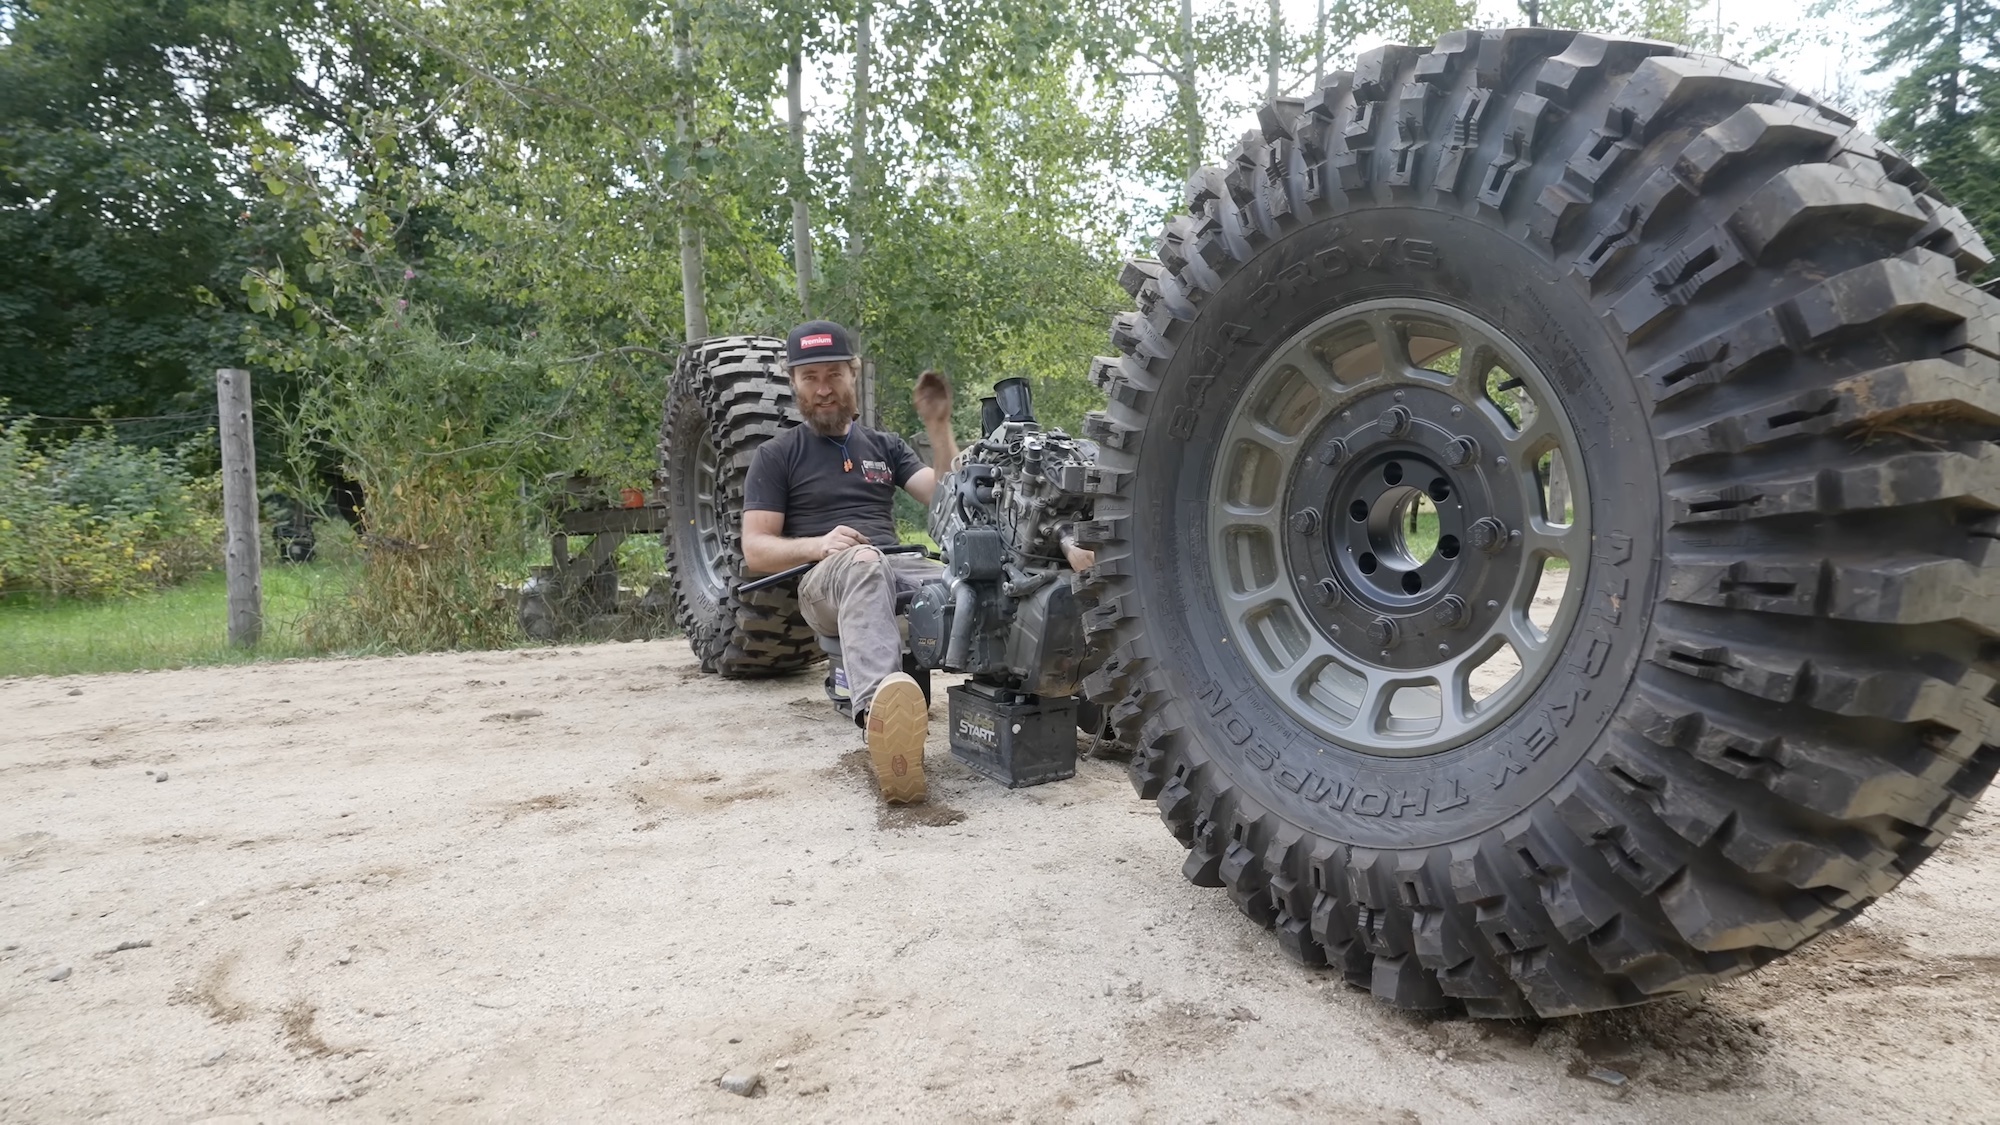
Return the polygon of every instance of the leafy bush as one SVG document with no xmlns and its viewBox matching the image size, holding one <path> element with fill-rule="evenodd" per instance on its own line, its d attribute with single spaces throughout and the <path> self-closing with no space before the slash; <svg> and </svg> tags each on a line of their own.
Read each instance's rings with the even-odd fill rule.
<svg viewBox="0 0 2000 1125">
<path fill-rule="evenodd" d="M 172 584 L 213 567 L 221 552 L 220 476 L 192 477 L 175 454 L 123 445 L 107 427 L 69 440 L 36 444 L 30 441 L 31 418 L 0 428 L 0 590 L 35 589 L 55 597 L 106 597 Z"/>
<path fill-rule="evenodd" d="M 241 282 L 249 305 L 274 319 L 248 336 L 252 360 L 294 379 L 285 440 L 294 479 L 307 483 L 331 463 L 365 495 L 359 544 L 364 560 L 347 596 L 309 608 L 300 631 L 315 648 L 413 651 L 506 645 L 515 641 L 517 625 L 499 584 L 519 578 L 538 545 L 552 476 L 578 472 L 608 480 L 643 481 L 653 468 L 658 406 L 672 358 L 636 338 L 611 346 L 576 346 L 568 333 L 522 313 L 503 298 L 478 311 L 434 283 L 425 251 L 437 248 L 409 231 L 427 190 L 415 177 L 379 161 L 354 195 L 326 191 L 293 149 L 275 142 L 254 164 L 268 188 L 314 220 L 303 237 L 314 258 L 299 271 L 251 268 Z M 379 154 L 393 151 L 402 132 L 391 119 L 371 120 Z"/>
<path fill-rule="evenodd" d="M 513 614 L 498 586 L 520 574 L 541 520 L 542 498 L 530 484 L 569 466 L 578 409 L 603 409 L 569 379 L 558 344 L 540 337 L 512 341 L 448 340 L 437 331 L 428 308 L 387 302 L 388 309 L 321 336 L 289 420 L 294 429 L 289 447 L 312 454 L 294 470 L 303 478 L 313 472 L 320 449 L 336 455 L 342 472 L 360 485 L 364 493 L 362 567 L 345 597 L 311 606 L 300 626 L 315 648 L 413 651 L 507 645 L 516 638 Z"/>
</svg>

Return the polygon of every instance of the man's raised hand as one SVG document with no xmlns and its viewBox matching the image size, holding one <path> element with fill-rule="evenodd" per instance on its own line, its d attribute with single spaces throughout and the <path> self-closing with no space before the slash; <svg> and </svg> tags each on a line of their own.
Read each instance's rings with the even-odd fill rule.
<svg viewBox="0 0 2000 1125">
<path fill-rule="evenodd" d="M 926 426 L 948 425 L 951 417 L 953 398 L 951 383 L 944 375 L 933 368 L 919 374 L 913 389 L 912 400 L 917 413 Z"/>
</svg>

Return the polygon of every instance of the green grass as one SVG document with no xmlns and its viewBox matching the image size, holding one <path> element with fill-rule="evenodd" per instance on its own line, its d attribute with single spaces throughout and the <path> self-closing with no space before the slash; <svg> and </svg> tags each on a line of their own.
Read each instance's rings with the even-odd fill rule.
<svg viewBox="0 0 2000 1125">
<path fill-rule="evenodd" d="M 313 600 L 337 595 L 357 572 L 351 564 L 316 563 L 304 565 L 266 565 L 263 572 L 265 623 L 262 641 L 252 653 L 231 648 L 226 641 L 226 578 L 216 571 L 180 586 L 134 597 L 101 601 L 54 600 L 27 593 L 0 598 L 0 677 L 45 674 L 97 673 L 232 663 L 311 655 L 298 634 L 297 623 Z"/>
<path fill-rule="evenodd" d="M 931 537 L 923 526 L 904 523 L 899 523 L 897 528 L 900 542 L 905 545 L 920 544 L 933 553 L 939 552 L 939 546 Z"/>
</svg>

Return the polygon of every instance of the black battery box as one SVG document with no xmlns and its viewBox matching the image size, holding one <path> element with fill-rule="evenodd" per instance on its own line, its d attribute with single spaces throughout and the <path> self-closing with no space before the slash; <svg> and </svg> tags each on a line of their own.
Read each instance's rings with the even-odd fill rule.
<svg viewBox="0 0 2000 1125">
<path fill-rule="evenodd" d="M 1030 786 L 1073 777 L 1076 770 L 1077 727 L 1074 697 L 1049 698 L 1026 695 L 970 681 L 947 689 L 951 755 L 976 772 L 1011 788 Z"/>
</svg>

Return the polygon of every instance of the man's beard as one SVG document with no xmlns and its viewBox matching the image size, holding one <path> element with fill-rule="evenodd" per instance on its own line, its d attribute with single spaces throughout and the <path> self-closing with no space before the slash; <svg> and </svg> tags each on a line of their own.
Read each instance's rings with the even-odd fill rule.
<svg viewBox="0 0 2000 1125">
<path fill-rule="evenodd" d="M 801 417 L 815 432 L 827 437 L 838 438 L 845 435 L 850 423 L 855 418 L 855 412 L 851 403 L 837 402 L 828 406 L 816 408 L 800 407 Z"/>
</svg>

